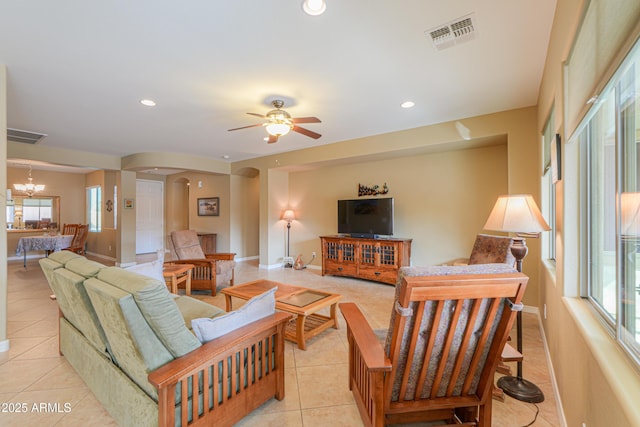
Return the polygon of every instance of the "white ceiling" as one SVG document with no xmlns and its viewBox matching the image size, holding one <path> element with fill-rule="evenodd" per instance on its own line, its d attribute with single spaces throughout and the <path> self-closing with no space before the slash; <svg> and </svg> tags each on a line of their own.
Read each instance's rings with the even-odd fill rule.
<svg viewBox="0 0 640 427">
<path fill-rule="evenodd" d="M 3 0 L 0 15 L 0 63 L 8 66 L 8 127 L 48 134 L 41 145 L 122 156 L 142 152 L 178 152 L 230 162 L 399 130 L 536 104 L 556 0 L 402 0 L 327 0 L 326 14 L 314 17 L 303 13 L 300 0 L 273 0 L 209 1 L 128 0 L 94 1 Z M 323 123 L 301 125 L 323 135 L 318 141 L 293 132 L 274 144 L 266 144 L 262 126 L 228 133 L 227 129 L 258 123 L 262 120 L 245 112 L 266 113 L 273 98 L 286 100 L 285 108 L 293 117 L 317 116 Z M 476 24 L 477 39 L 438 52 L 424 32 L 472 13 Z M 157 101 L 157 107 L 144 107 L 138 102 L 145 97 Z M 417 103 L 411 110 L 399 107 L 407 99 Z"/>
</svg>

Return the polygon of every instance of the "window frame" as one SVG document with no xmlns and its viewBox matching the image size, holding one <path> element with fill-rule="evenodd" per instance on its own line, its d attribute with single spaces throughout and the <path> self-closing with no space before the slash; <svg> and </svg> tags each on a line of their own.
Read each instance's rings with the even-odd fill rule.
<svg viewBox="0 0 640 427">
<path fill-rule="evenodd" d="M 640 293 L 637 297 L 634 285 L 640 275 L 640 271 L 636 266 L 640 249 L 640 236 L 634 238 L 635 248 L 633 261 L 628 260 L 628 236 L 622 236 L 621 213 L 623 192 L 640 192 L 640 155 L 640 138 L 635 137 L 640 128 L 640 115 L 636 114 L 640 106 L 640 38 L 611 77 L 573 134 L 570 142 L 580 144 L 580 163 L 583 173 L 581 177 L 582 209 L 587 214 L 580 221 L 584 240 L 580 245 L 585 254 L 583 270 L 587 279 L 580 295 L 588 301 L 595 314 L 603 323 L 626 355 L 640 368 L 640 335 L 636 329 L 640 318 Z M 634 110 L 632 132 L 628 129 L 628 114 L 621 101 L 622 94 L 627 95 L 629 85 L 636 94 L 630 101 Z M 606 304 L 608 278 L 614 277 L 615 308 L 613 313 L 609 312 L 611 304 Z M 607 141 L 613 134 L 613 152 L 607 157 Z M 614 202 L 614 213 L 605 211 L 612 198 Z M 626 150 L 635 150 L 631 164 Z M 615 268 L 614 274 L 607 273 L 606 268 Z M 613 247 L 613 261 L 607 256 Z M 633 281 L 627 285 L 630 270 Z M 613 114 L 612 120 L 607 120 L 607 114 Z M 594 218 L 594 209 L 600 213 Z M 595 150 L 603 156 L 596 157 Z M 633 176 L 633 181 L 629 182 L 629 175 Z M 624 79 L 631 79 L 631 85 Z M 610 133 L 612 123 L 614 127 Z M 613 181 L 613 195 L 611 191 Z"/>
<path fill-rule="evenodd" d="M 549 232 L 545 233 L 541 236 L 543 244 L 543 256 L 555 265 L 556 259 L 556 243 L 555 239 L 556 233 L 556 183 L 553 182 L 551 166 L 551 145 L 556 143 L 556 135 L 553 129 L 555 122 L 555 104 L 551 108 L 546 120 L 541 137 L 542 149 L 542 168 L 543 170 L 541 179 L 542 193 L 541 205 L 542 213 L 550 228 Z"/>
<path fill-rule="evenodd" d="M 102 188 L 99 184 L 95 186 L 86 187 L 86 221 L 89 226 L 88 231 L 91 232 L 101 232 L 102 228 Z"/>
</svg>

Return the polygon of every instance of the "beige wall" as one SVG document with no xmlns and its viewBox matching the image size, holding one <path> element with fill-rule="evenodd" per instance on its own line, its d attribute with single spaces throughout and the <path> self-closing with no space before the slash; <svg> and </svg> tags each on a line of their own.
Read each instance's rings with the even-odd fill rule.
<svg viewBox="0 0 640 427">
<path fill-rule="evenodd" d="M 84 222 L 85 214 L 84 206 L 85 198 L 84 188 L 85 182 L 85 175 L 83 174 L 56 172 L 39 170 L 33 170 L 32 175 L 36 184 L 46 184 L 45 190 L 38 196 L 60 196 L 60 212 L 59 227 L 61 228 L 64 223 L 79 223 Z M 8 189 L 12 187 L 14 183 L 25 183 L 29 169 L 6 167 Z M 7 237 L 8 257 L 15 257 L 15 251 L 20 235 L 11 232 Z M 17 192 L 12 193 L 17 196 Z"/>
<path fill-rule="evenodd" d="M 393 197 L 395 206 L 394 237 L 413 238 L 411 261 L 413 265 L 433 265 L 470 255 L 475 235 L 482 232 L 482 227 L 497 197 L 507 192 L 507 145 L 420 155 L 324 168 L 289 174 L 290 206 L 295 210 L 297 218 L 292 225 L 291 240 L 291 256 L 302 254 L 305 261 L 310 260 L 312 251 L 319 254 L 313 264 L 321 266 L 321 248 L 319 236 L 337 234 L 337 199 L 357 198 L 358 183 L 370 186 L 387 184 L 390 192 L 383 197 Z"/>
<path fill-rule="evenodd" d="M 231 235 L 230 226 L 231 209 L 230 190 L 230 175 L 217 175 L 195 172 L 185 172 L 167 176 L 165 188 L 167 199 L 181 204 L 181 209 L 189 216 L 186 223 L 183 217 L 180 222 L 167 221 L 167 236 L 176 229 L 169 229 L 171 227 L 188 223 L 189 228 L 196 231 L 217 234 L 217 252 L 228 252 L 230 248 Z M 197 209 L 197 199 L 216 197 L 220 197 L 219 216 L 198 216 Z M 184 206 L 184 182 L 189 182 L 188 195 L 188 204 Z M 168 207 L 167 212 L 174 211 L 175 207 Z"/>
<path fill-rule="evenodd" d="M 85 202 L 86 188 L 100 185 L 102 202 L 101 207 L 101 231 L 97 232 L 93 231 L 88 233 L 86 244 L 86 248 L 87 252 L 115 260 L 117 251 L 116 234 L 116 229 L 114 225 L 114 211 L 110 212 L 106 211 L 106 200 L 113 200 L 114 192 L 113 187 L 115 183 L 115 173 L 101 170 L 86 174 L 84 182 L 80 185 L 80 190 L 83 194 L 82 201 L 76 205 L 76 210 L 82 213 L 81 219 L 77 223 L 86 223 L 87 219 L 85 211 L 86 207 Z"/>
<path fill-rule="evenodd" d="M 78 223 L 83 222 L 85 218 L 84 203 L 85 195 L 84 190 L 85 178 L 84 174 L 57 172 L 38 170 L 33 170 L 32 175 L 35 183 L 46 185 L 45 190 L 37 196 L 60 196 L 60 219 L 59 224 L 70 223 Z M 6 167 L 8 189 L 15 183 L 25 183 L 28 173 L 28 169 L 20 168 Z M 17 192 L 12 193 L 17 196 Z"/>
<path fill-rule="evenodd" d="M 231 188 L 230 192 L 231 198 L 230 245 L 230 251 L 236 253 L 236 259 L 254 258 L 259 256 L 259 213 L 260 191 L 260 179 L 256 176 L 249 177 L 240 175 L 231 175 L 230 180 Z"/>
<path fill-rule="evenodd" d="M 569 125 L 562 120 L 568 116 L 566 107 L 563 64 L 570 56 L 575 37 L 586 7 L 590 2 L 599 11 L 600 17 L 594 20 L 592 15 L 587 26 L 596 24 L 607 31 L 586 30 L 593 45 L 584 45 L 580 48 L 590 59 L 590 66 L 574 68 L 569 84 L 573 86 L 572 96 L 586 98 L 592 95 L 591 91 L 604 84 L 616 64 L 608 62 L 614 57 L 621 58 L 625 50 L 639 34 L 637 23 L 640 18 L 640 3 L 611 0 L 558 0 L 557 8 L 538 103 L 537 129 L 541 132 L 551 107 L 555 106 L 555 118 L 554 131 L 562 135 L 564 179 L 556 185 L 556 214 L 557 232 L 554 238 L 557 246 L 556 263 L 548 262 L 541 264 L 540 307 L 546 306 L 547 318 L 542 320 L 551 359 L 556 376 L 559 394 L 568 426 L 579 426 L 585 423 L 587 427 L 628 426 L 640 426 L 640 409 L 636 401 L 640 393 L 640 376 L 607 331 L 602 326 L 585 300 L 579 298 L 580 288 L 584 281 L 580 273 L 582 269 L 580 261 L 583 246 L 579 228 L 581 212 L 579 150 L 577 143 L 566 144 L 571 136 L 567 131 L 574 127 L 577 113 L 583 114 L 588 106 L 574 102 Z M 606 57 L 596 53 L 601 47 L 597 38 L 606 33 L 607 43 L 617 40 L 617 45 L 606 53 Z M 620 30 L 637 25 L 631 33 Z"/>
<path fill-rule="evenodd" d="M 540 162 L 539 143 L 540 134 L 536 128 L 537 108 L 531 107 L 463 119 L 463 124 L 470 129 L 473 141 L 462 141 L 453 122 L 444 123 L 332 144 L 234 163 L 230 166 L 232 175 L 251 168 L 259 171 L 260 185 L 260 265 L 275 266 L 281 261 L 286 249 L 286 227 L 280 216 L 289 205 L 307 210 L 297 199 L 306 191 L 324 194 L 328 187 L 337 185 L 346 192 L 355 195 L 358 180 L 370 179 L 369 185 L 391 183 L 394 177 L 377 167 L 366 172 L 358 166 L 347 167 L 339 181 L 333 167 L 381 161 L 383 165 L 397 158 L 411 159 L 416 156 L 449 152 L 457 148 L 468 148 L 472 144 L 494 144 L 497 140 L 507 144 L 505 186 L 496 191 L 513 194 L 532 194 L 539 204 L 540 187 L 538 174 Z M 445 260 L 469 254 L 475 234 L 479 233 L 495 200 L 484 199 L 477 209 L 476 223 L 462 234 L 458 228 L 446 237 L 450 243 L 444 256 L 429 251 L 429 246 L 422 237 L 416 242 L 417 251 L 412 258 L 426 264 L 435 259 Z M 300 220 L 293 223 L 292 240 L 296 246 L 292 248 L 291 254 L 303 253 L 306 261 L 314 250 L 319 254 L 319 235 L 337 232 L 328 222 L 336 215 L 332 209 L 329 218 L 316 216 L 313 220 L 304 219 L 301 211 Z M 423 236 L 439 225 L 413 220 L 423 213 L 421 204 L 401 205 L 396 235 L 403 237 Z M 539 283 L 540 247 L 539 239 L 528 239 L 529 253 L 524 264 L 524 272 L 531 278 L 524 302 L 531 307 L 539 307 Z M 394 174 L 400 176 L 406 193 L 419 192 L 426 188 L 447 188 L 448 183 L 439 176 L 437 182 L 411 181 L 409 177 L 415 174 L 430 174 L 419 165 L 412 169 L 393 165 Z M 309 169 L 313 187 L 304 190 L 297 181 Z M 447 221 L 446 206 L 429 206 L 430 212 L 439 209 L 438 221 Z M 492 170 L 477 169 L 472 181 L 482 180 L 487 173 L 493 179 Z M 447 205 L 457 204 L 458 194 L 451 191 Z M 351 180 L 353 187 L 343 187 L 343 180 Z M 336 195 L 332 196 L 327 206 L 335 206 Z M 400 191 L 401 186 L 391 186 L 392 192 Z M 403 215 L 413 221 L 405 226 Z M 349 170 L 357 170 L 359 174 L 352 174 Z M 283 188 L 289 189 L 290 193 L 283 193 Z M 319 225 L 314 224 L 315 219 L 321 221 Z"/>
</svg>

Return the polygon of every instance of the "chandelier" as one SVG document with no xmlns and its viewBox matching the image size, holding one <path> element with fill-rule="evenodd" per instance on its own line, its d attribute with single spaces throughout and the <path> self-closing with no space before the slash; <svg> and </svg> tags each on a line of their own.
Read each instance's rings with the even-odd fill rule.
<svg viewBox="0 0 640 427">
<path fill-rule="evenodd" d="M 28 195 L 28 197 L 32 197 L 36 193 L 44 190 L 46 185 L 38 184 L 34 184 L 33 179 L 31 175 L 32 171 L 32 166 L 29 164 L 28 182 L 24 184 L 14 184 L 14 190 L 24 193 Z"/>
</svg>

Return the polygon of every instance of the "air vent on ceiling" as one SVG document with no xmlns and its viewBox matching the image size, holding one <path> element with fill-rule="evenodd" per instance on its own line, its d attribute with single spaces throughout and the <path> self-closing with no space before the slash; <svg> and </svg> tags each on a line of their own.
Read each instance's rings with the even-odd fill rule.
<svg viewBox="0 0 640 427">
<path fill-rule="evenodd" d="M 432 40 L 434 47 L 438 50 L 442 50 L 453 46 L 457 44 L 475 39 L 477 35 L 477 28 L 474 15 L 471 14 L 432 29 L 425 31 L 425 35 Z"/>
<path fill-rule="evenodd" d="M 10 141 L 29 144 L 33 145 L 37 144 L 48 135 L 29 131 L 7 128 L 7 139 Z"/>
</svg>

